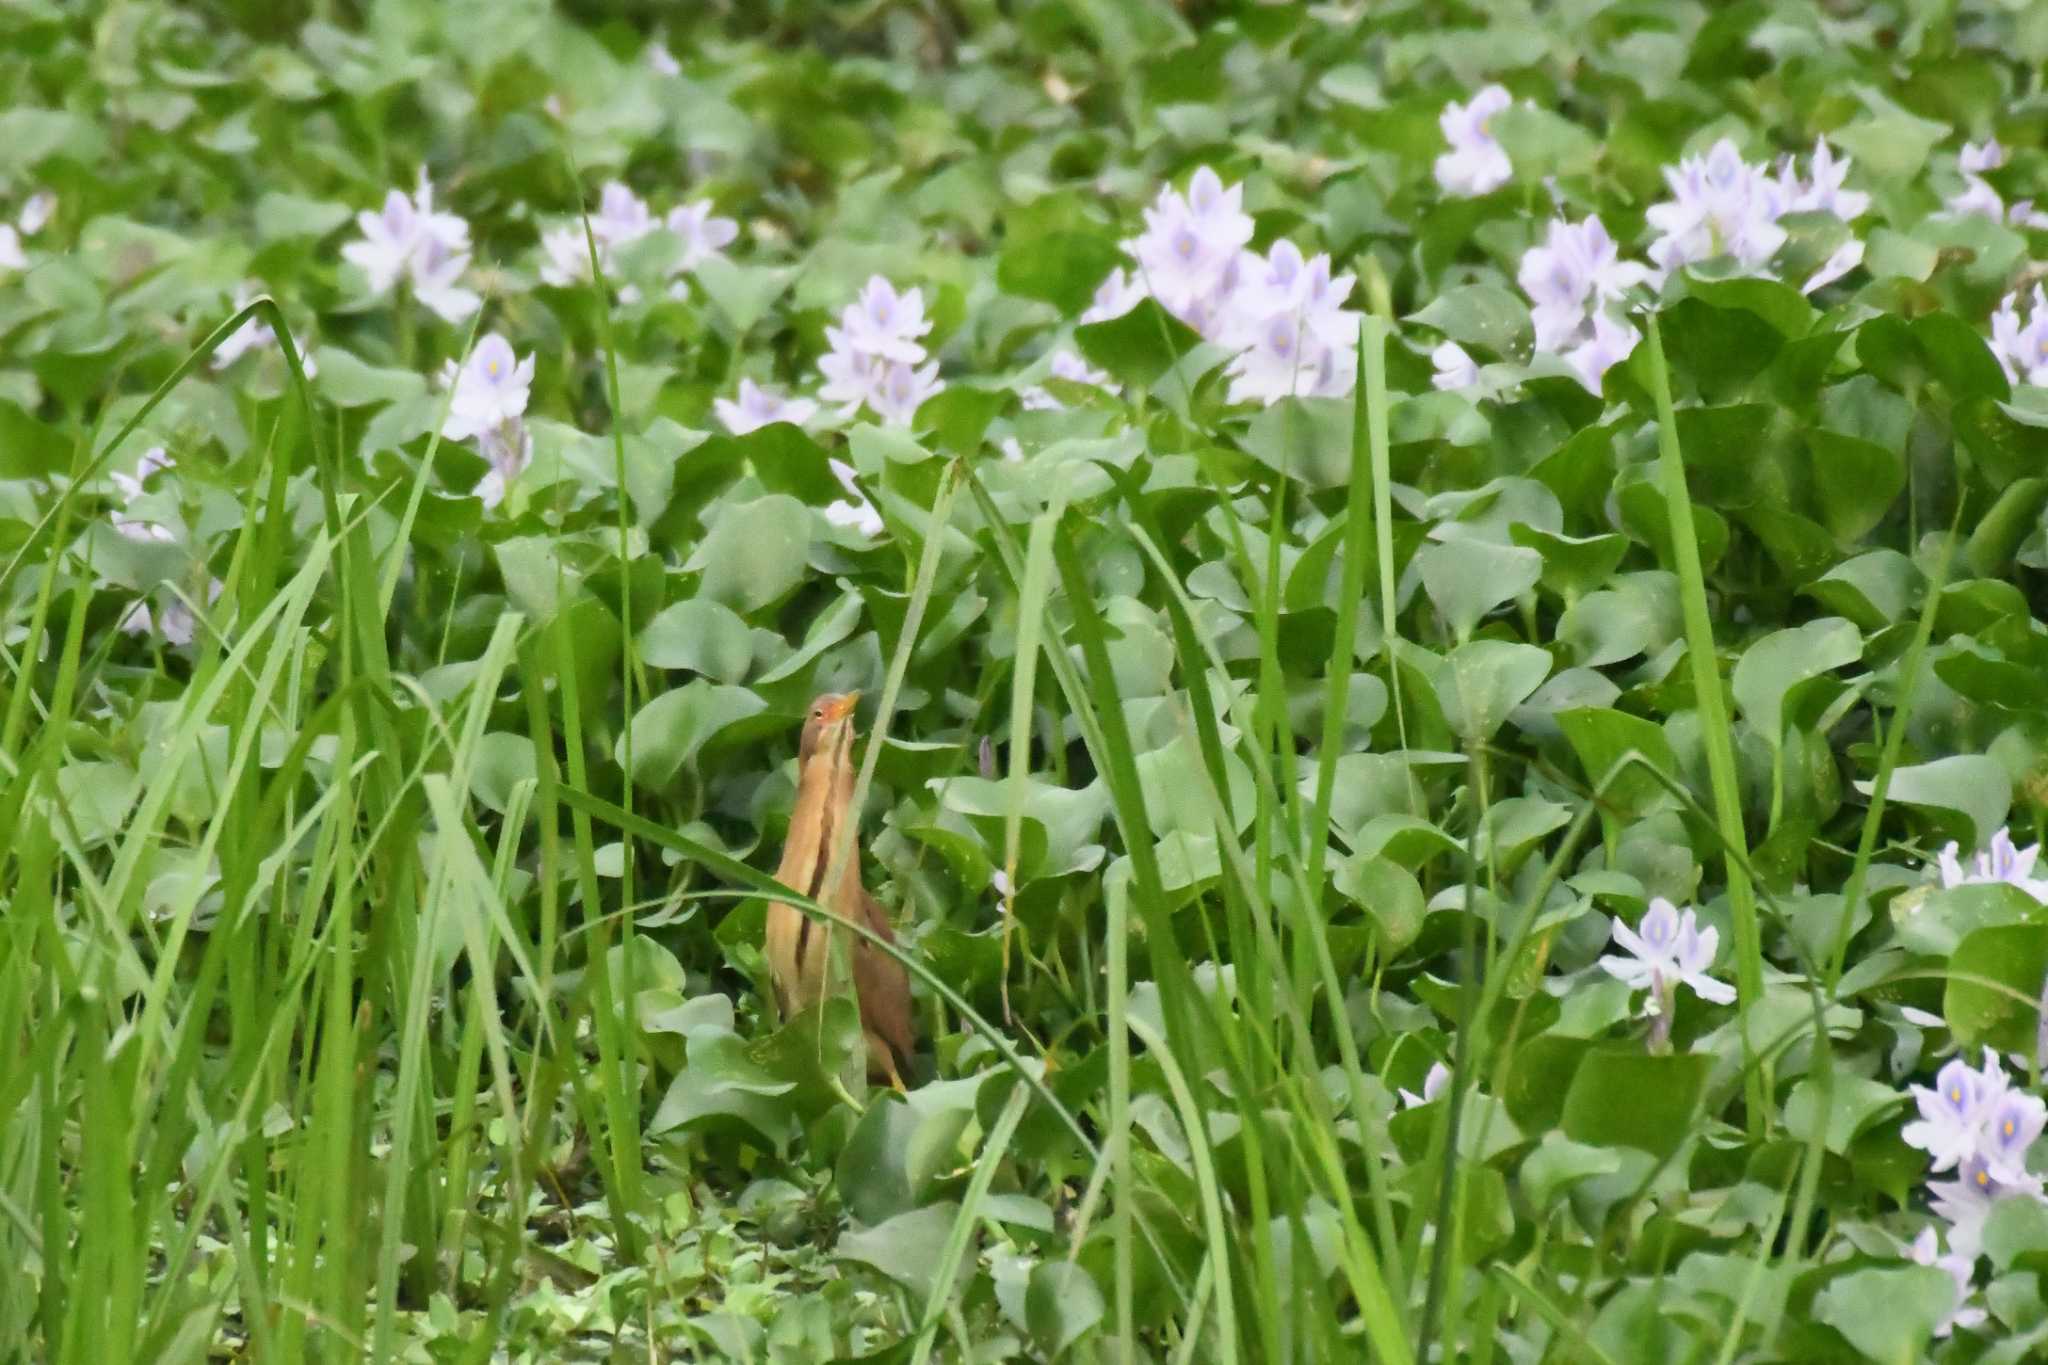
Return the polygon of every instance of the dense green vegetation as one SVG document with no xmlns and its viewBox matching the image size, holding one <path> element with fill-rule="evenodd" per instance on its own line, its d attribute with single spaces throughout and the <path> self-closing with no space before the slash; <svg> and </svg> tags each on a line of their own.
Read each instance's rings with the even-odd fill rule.
<svg viewBox="0 0 2048 1365">
<path fill-rule="evenodd" d="M 1279 5 L 1247 0 L 775 0 L 696 4 L 13 2 L 0 7 L 0 1301 L 0 1360 L 2023 1361 L 2048 1341 L 2048 1198 L 2035 1168 L 2048 979 L 2048 442 L 2048 9 L 2022 1 Z M 853 1002 L 777 1017 L 761 943 L 812 697 L 859 689 L 854 857 L 895 924 L 922 1042 L 903 1093 L 869 1085 Z"/>
</svg>

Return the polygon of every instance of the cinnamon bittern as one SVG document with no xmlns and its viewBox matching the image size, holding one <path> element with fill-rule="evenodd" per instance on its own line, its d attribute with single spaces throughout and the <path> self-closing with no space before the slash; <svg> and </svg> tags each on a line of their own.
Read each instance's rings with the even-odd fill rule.
<svg viewBox="0 0 2048 1365">
<path fill-rule="evenodd" d="M 892 944 L 895 938 L 887 914 L 862 885 L 857 828 L 840 851 L 841 834 L 858 821 L 854 811 L 853 712 L 859 693 L 823 694 L 810 707 L 799 745 L 797 794 L 777 879 L 849 922 L 858 923 Z M 908 975 L 900 963 L 863 938 L 849 935 L 852 976 L 867 1048 L 869 1077 L 902 1087 L 901 1068 L 915 1048 Z M 767 909 L 765 950 L 779 1010 L 784 1020 L 825 998 L 830 976 L 831 930 L 789 904 L 771 901 Z M 834 856 L 842 862 L 834 876 Z"/>
</svg>

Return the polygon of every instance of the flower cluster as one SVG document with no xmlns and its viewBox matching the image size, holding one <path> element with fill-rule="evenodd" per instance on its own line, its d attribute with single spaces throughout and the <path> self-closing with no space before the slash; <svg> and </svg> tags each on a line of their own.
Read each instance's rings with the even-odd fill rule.
<svg viewBox="0 0 2048 1365">
<path fill-rule="evenodd" d="M 1688 157 L 1664 171 L 1673 198 L 1650 207 L 1645 218 L 1660 233 L 1647 253 L 1665 275 L 1686 265 L 1727 256 L 1749 273 L 1770 274 L 1770 263 L 1789 237 L 1779 220 L 1789 213 L 1825 213 L 1849 223 L 1869 210 L 1869 195 L 1844 188 L 1850 159 L 1837 159 L 1824 139 L 1817 141 L 1804 179 L 1790 156 L 1782 159 L 1775 173 L 1766 165 L 1746 163 L 1732 140 L 1723 137 L 1702 157 Z M 1847 273 L 1862 261 L 1863 244 L 1852 237 L 1803 283 L 1801 291 L 1809 293 Z"/>
<path fill-rule="evenodd" d="M 2048 295 L 2037 283 L 2031 293 L 2027 318 L 2023 323 L 2019 307 L 2020 297 L 2017 293 L 2007 296 L 1991 319 L 1992 349 L 2011 382 L 2048 387 Z"/>
<path fill-rule="evenodd" d="M 1305 257 L 1291 241 L 1278 242 L 1264 255 L 1247 250 L 1255 225 L 1242 207 L 1243 185 L 1225 186 L 1213 168 L 1197 170 L 1185 195 L 1165 186 L 1144 214 L 1145 231 L 1122 245 L 1138 265 L 1135 278 L 1119 267 L 1104 280 L 1082 321 L 1097 321 L 1123 314 L 1148 295 L 1203 337 L 1237 352 L 1229 365 L 1231 402 L 1273 402 L 1288 396 L 1341 396 L 1350 392 L 1355 377 L 1349 356 L 1358 336 L 1360 315 L 1342 306 L 1356 282 L 1352 275 L 1334 275 L 1328 255 Z"/>
<path fill-rule="evenodd" d="M 818 393 L 824 401 L 841 404 L 841 416 L 851 418 L 864 406 L 890 425 L 909 425 L 920 405 L 942 389 L 936 360 L 927 362 L 927 352 L 920 340 L 933 325 L 925 315 L 921 290 L 915 287 L 899 293 L 886 277 L 871 276 L 857 301 L 843 309 L 839 326 L 825 328 L 831 350 L 818 361 L 825 382 Z"/>
<path fill-rule="evenodd" d="M 1652 280 L 1652 272 L 1640 263 L 1623 261 L 1614 240 L 1598 217 L 1590 217 L 1575 225 L 1561 219 L 1551 221 L 1544 242 L 1523 253 L 1516 279 L 1531 302 L 1536 352 L 1561 357 L 1588 387 L 1598 393 L 1605 370 L 1628 355 L 1640 337 L 1634 327 L 1618 316 L 1617 309 L 1628 289 Z M 1472 364 L 1463 351 L 1437 348 L 1438 387 L 1452 387 L 1446 376 L 1462 377 Z"/>
<path fill-rule="evenodd" d="M 600 265 L 609 277 L 617 270 L 617 251 L 663 227 L 681 242 L 681 252 L 670 268 L 670 296 L 682 297 L 686 291 L 682 278 L 737 239 L 738 227 L 733 219 L 716 216 L 708 199 L 672 208 L 665 218 L 657 219 L 647 203 L 625 184 L 614 180 L 602 188 L 598 210 L 589 217 L 590 234 L 596 243 Z M 591 279 L 590 256 L 580 219 L 544 233 L 541 240 L 545 259 L 539 274 L 545 283 L 565 287 Z M 629 285 L 619 291 L 622 302 L 637 302 L 638 292 Z"/>
<path fill-rule="evenodd" d="M 21 240 L 37 235 L 55 213 L 56 196 L 48 191 L 38 191 L 25 200 L 13 224 L 0 222 L 0 270 L 27 270 L 28 262 Z"/>
<path fill-rule="evenodd" d="M 1438 121 L 1450 149 L 1434 161 L 1434 176 L 1439 187 L 1448 194 L 1465 198 L 1488 194 L 1507 182 L 1513 170 L 1507 153 L 1489 131 L 1490 118 L 1508 108 L 1513 101 L 1505 88 L 1495 83 L 1477 92 L 1467 104 L 1447 103 Z"/>
<path fill-rule="evenodd" d="M 409 197 L 396 188 L 388 192 L 381 212 L 361 211 L 356 218 L 363 237 L 342 247 L 342 256 L 363 271 L 374 294 L 382 295 L 404 278 L 419 301 L 445 320 L 458 323 L 473 314 L 481 302 L 478 294 L 457 284 L 470 265 L 469 227 L 463 217 L 433 208 L 433 185 L 422 167 L 415 193 Z"/>
<path fill-rule="evenodd" d="M 487 509 L 500 504 L 511 481 L 531 463 L 532 439 L 523 422 L 536 362 L 532 354 L 520 360 L 504 337 L 493 332 L 479 339 L 466 363 L 457 370 L 452 364 L 442 379 L 453 386 L 448 413 L 440 434 L 449 440 L 474 440 L 491 467 L 474 490 Z"/>
<path fill-rule="evenodd" d="M 1984 177 L 1984 172 L 1997 169 L 2005 163 L 2006 151 L 1994 136 L 1983 144 L 1965 143 L 1959 153 L 1958 166 L 1966 188 L 1945 200 L 1945 217 L 1978 216 L 2024 228 L 2048 229 L 2048 211 L 2037 210 L 2032 199 L 2016 200 L 2009 207 Z"/>
<path fill-rule="evenodd" d="M 1618 917 L 1611 918 L 1611 942 L 1625 950 L 1628 956 L 1610 955 L 1599 958 L 1599 966 L 1632 990 L 1649 990 L 1645 1011 L 1660 1020 L 1660 1032 L 1668 1028 L 1678 986 L 1683 983 L 1702 999 L 1717 1004 L 1731 1004 L 1737 996 L 1733 988 L 1708 974 L 1718 947 L 1718 929 L 1698 929 L 1696 911 L 1689 907 L 1681 913 L 1669 900 L 1654 898 L 1634 931 Z"/>
<path fill-rule="evenodd" d="M 2002 829 L 1992 838 L 1988 850 L 1978 854 L 1967 867 L 1958 858 L 1959 844 L 1950 841 L 1938 854 L 1936 866 L 1941 884 L 1945 889 L 1970 884 L 2004 883 L 2018 887 L 2036 900 L 2048 904 L 2048 880 L 2032 875 L 2041 849 L 2038 844 L 2022 849 L 2017 847 L 2008 830 Z"/>
<path fill-rule="evenodd" d="M 1958 1286 L 1958 1303 L 1940 1332 L 1983 1319 L 1963 1306 L 1982 1246 L 1984 1225 L 1992 1209 L 2003 1200 L 2018 1198 L 2047 1202 L 2042 1180 L 2027 1168 L 2027 1153 L 2048 1123 L 2048 1103 L 2013 1086 L 1997 1054 L 1986 1047 L 1982 1067 L 1973 1068 L 1960 1058 L 1949 1061 L 1938 1073 L 1934 1087 L 1910 1087 L 1920 1117 L 1902 1128 L 1903 1141 L 1929 1154 L 1932 1174 L 1954 1170 L 1952 1179 L 1928 1182 L 1934 1211 L 1944 1220 L 1947 1255 L 1941 1255 L 1930 1227 L 1913 1246 L 1913 1259 L 1949 1270 Z"/>
</svg>

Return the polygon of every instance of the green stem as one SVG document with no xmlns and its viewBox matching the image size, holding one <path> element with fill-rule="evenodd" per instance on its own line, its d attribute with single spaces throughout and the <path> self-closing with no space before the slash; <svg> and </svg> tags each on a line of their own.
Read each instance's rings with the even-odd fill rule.
<svg viewBox="0 0 2048 1365">
<path fill-rule="evenodd" d="M 1762 994 L 1762 956 L 1755 894 L 1746 869 L 1748 849 L 1743 823 L 1729 707 L 1720 672 L 1689 492 L 1676 427 L 1667 366 L 1655 314 L 1647 318 L 1648 359 L 1658 427 L 1660 485 L 1667 511 L 1673 565 L 1679 577 L 1684 627 L 1696 696 L 1731 909 L 1738 992 L 1738 1024 L 1746 1067 L 1753 1057 L 1747 1018 Z M 1750 1136 L 1761 1139 L 1769 1131 L 1771 1086 L 1762 1066 L 1747 1071 L 1746 1104 Z"/>
</svg>

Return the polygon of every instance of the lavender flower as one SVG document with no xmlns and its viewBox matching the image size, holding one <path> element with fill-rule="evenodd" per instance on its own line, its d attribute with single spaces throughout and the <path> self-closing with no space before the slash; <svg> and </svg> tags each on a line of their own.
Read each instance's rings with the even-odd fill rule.
<svg viewBox="0 0 2048 1365">
<path fill-rule="evenodd" d="M 760 387 L 751 380 L 743 378 L 738 386 L 737 401 L 720 398 L 713 401 L 713 407 L 720 421 L 732 435 L 744 435 L 776 422 L 786 422 L 800 426 L 816 414 L 818 404 L 808 399 L 785 397 Z"/>
<path fill-rule="evenodd" d="M 1716 1004 L 1732 1003 L 1737 995 L 1732 987 L 1708 976 L 1718 943 L 1718 929 L 1698 930 L 1696 911 L 1689 907 L 1681 914 L 1669 900 L 1653 898 L 1636 931 L 1616 916 L 1611 921 L 1611 940 L 1629 954 L 1602 956 L 1598 965 L 1634 990 L 1649 989 L 1651 1012 L 1669 1016 L 1678 984 L 1687 985 L 1700 998 Z"/>
<path fill-rule="evenodd" d="M 1433 387 L 1440 390 L 1463 390 L 1477 387 L 1480 379 L 1478 364 L 1457 342 L 1446 340 L 1431 351 L 1431 359 L 1435 372 L 1432 378 Z"/>
<path fill-rule="evenodd" d="M 1689 157 L 1664 172 L 1673 197 L 1646 210 L 1646 220 L 1661 233 L 1648 250 L 1651 258 L 1666 274 L 1688 264 L 1730 255 L 1749 271 L 1765 265 L 1787 238 L 1775 221 L 1789 204 L 1762 168 L 1746 164 L 1732 140 L 1723 137 L 1704 157 Z"/>
<path fill-rule="evenodd" d="M 124 504 L 130 506 L 143 494 L 146 480 L 155 473 L 173 466 L 163 446 L 152 446 L 145 451 L 132 475 L 115 471 L 108 476 L 122 496 Z M 117 533 L 128 539 L 141 542 L 171 542 L 174 538 L 172 532 L 162 525 L 133 516 L 126 510 L 112 517 L 112 525 Z"/>
<path fill-rule="evenodd" d="M 118 629 L 127 634 L 148 634 L 153 627 L 166 643 L 178 647 L 189 646 L 197 636 L 198 618 L 182 598 L 174 595 L 158 610 L 153 613 L 146 598 L 135 603 L 118 624 Z M 208 593 L 208 605 L 218 600 L 225 586 L 219 579 L 210 579 Z"/>
<path fill-rule="evenodd" d="M 1954 1180 L 1929 1181 L 1930 1207 L 1948 1223 L 1948 1242 L 1953 1252 L 1973 1263 L 1982 1246 L 1984 1226 L 1993 1208 L 2010 1197 L 2043 1201 L 2042 1181 L 2030 1175 L 2014 1181 L 2000 1180 L 1983 1156 L 1967 1158 L 1959 1166 Z"/>
<path fill-rule="evenodd" d="M 1982 145 L 1965 142 L 1959 154 L 1958 167 L 1964 182 L 1964 189 L 1946 199 L 1942 216 L 1952 218 L 1978 216 L 2024 228 L 2048 229 L 2048 212 L 2036 211 L 2033 199 L 2017 200 L 2008 209 L 1999 193 L 1983 177 L 1984 172 L 1997 169 L 2005 164 L 2006 151 L 1993 136 Z"/>
<path fill-rule="evenodd" d="M 481 303 L 478 295 L 457 285 L 470 263 L 469 225 L 459 216 L 433 209 L 433 186 L 423 168 L 415 192 L 410 198 L 396 188 L 388 192 L 382 210 L 359 212 L 357 221 L 363 237 L 342 247 L 343 258 L 363 270 L 373 294 L 384 294 L 405 278 L 419 301 L 447 321 L 458 322 L 472 315 Z"/>
<path fill-rule="evenodd" d="M 522 419 L 528 403 L 536 359 L 530 355 L 521 360 L 502 336 L 494 332 L 480 338 L 466 363 L 446 377 L 455 387 L 441 434 L 449 440 L 475 440 L 491 468 L 475 490 L 487 508 L 500 503 L 510 482 L 531 463 L 532 443 Z"/>
<path fill-rule="evenodd" d="M 34 237 L 45 227 L 54 215 L 58 201 L 55 194 L 45 189 L 34 193 L 25 201 L 17 217 L 16 223 L 21 237 Z"/>
<path fill-rule="evenodd" d="M 1941 885 L 1948 888 L 1971 884 L 2003 883 L 2016 886 L 2038 901 L 2048 904 L 2048 881 L 2032 875 L 2040 850 L 2039 844 L 2020 849 L 2016 846 L 2008 830 L 2001 829 L 1992 839 L 1987 850 L 1977 855 L 1967 868 L 1958 860 L 1958 844 L 1950 842 L 1938 854 L 1937 867 Z"/>
<path fill-rule="evenodd" d="M 1356 373 L 1349 360 L 1357 341 L 1361 315 L 1341 306 L 1356 283 L 1352 275 L 1333 276 L 1327 254 L 1305 259 L 1292 242 L 1280 241 L 1263 257 L 1247 252 L 1241 256 L 1230 298 L 1223 304 L 1224 320 L 1218 338 L 1239 349 L 1227 372 L 1231 377 L 1230 401 L 1275 401 L 1286 396 L 1340 396 L 1351 391 Z"/>
<path fill-rule="evenodd" d="M 1398 1092 L 1403 1108 L 1415 1108 L 1434 1101 L 1440 1096 L 1450 1079 L 1451 1072 L 1441 1061 L 1432 1064 L 1426 1075 L 1420 1095 L 1402 1088 Z"/>
<path fill-rule="evenodd" d="M 718 255 L 737 238 L 738 224 L 732 219 L 714 215 L 712 201 L 700 200 L 671 210 L 665 220 L 665 226 L 683 242 L 683 252 L 675 268 L 679 272 L 693 272 L 706 260 Z"/>
<path fill-rule="evenodd" d="M 1048 370 L 1050 377 L 1077 384 L 1088 385 L 1116 392 L 1119 388 L 1108 373 L 1089 366 L 1085 360 L 1073 351 L 1062 349 L 1052 353 Z M 1026 410 L 1056 410 L 1066 405 L 1043 385 L 1032 385 L 1018 392 L 1021 404 Z"/>
<path fill-rule="evenodd" d="M 869 280 L 858 301 L 842 310 L 840 325 L 825 329 L 831 350 L 818 361 L 825 382 L 819 392 L 822 399 L 841 405 L 841 417 L 853 417 L 864 405 L 889 425 L 908 425 L 920 405 L 943 388 L 936 360 L 925 364 L 926 350 L 919 340 L 933 325 L 924 315 L 921 291 L 915 288 L 899 293 L 889 281 L 878 275 Z"/>
<path fill-rule="evenodd" d="M 2026 1165 L 2026 1154 L 2048 1124 L 2048 1105 L 2035 1096 L 2019 1090 L 2009 1090 L 1998 1097 L 1989 1109 L 1980 1144 L 1980 1153 L 1993 1177 L 2006 1184 L 2019 1184 L 2030 1178 Z"/>
<path fill-rule="evenodd" d="M 879 513 L 860 490 L 855 481 L 855 472 L 848 464 L 833 458 L 829 463 L 831 470 L 848 494 L 848 499 L 831 503 L 823 510 L 828 524 L 854 530 L 864 536 L 878 535 L 884 530 L 884 523 Z"/>
<path fill-rule="evenodd" d="M 1910 1087 L 1921 1118 L 1904 1126 L 1901 1136 L 1906 1143 L 1927 1152 L 1935 1172 L 1952 1168 L 1980 1154 L 1991 1115 L 2004 1100 L 2010 1084 L 1995 1056 L 1987 1048 L 1985 1069 L 1978 1071 L 1959 1058 L 1948 1062 L 1937 1075 L 1935 1087 Z"/>
<path fill-rule="evenodd" d="M 894 362 L 916 365 L 924 359 L 925 349 L 918 340 L 931 330 L 932 324 L 924 315 L 921 289 L 913 288 L 899 293 L 887 279 L 878 275 L 870 278 L 856 303 L 848 305 L 842 312 L 838 334 L 828 327 L 828 335 L 835 349 L 843 349 Z"/>
<path fill-rule="evenodd" d="M 1513 173 L 1509 157 L 1487 128 L 1491 118 L 1511 106 L 1511 95 L 1497 83 L 1478 91 L 1467 104 L 1447 103 L 1438 121 L 1450 150 L 1437 158 L 1433 169 L 1438 186 L 1448 194 L 1464 197 L 1484 195 L 1506 183 Z"/>
<path fill-rule="evenodd" d="M 2010 381 L 2048 387 L 2048 295 L 2037 283 L 2030 296 L 2028 316 L 2022 323 L 2018 293 L 2007 296 L 1991 319 L 1992 348 Z"/>
<path fill-rule="evenodd" d="M 1633 348 L 1635 330 L 1611 313 L 1628 289 L 1652 279 L 1651 272 L 1641 264 L 1622 260 L 1611 236 L 1596 216 L 1575 225 L 1561 219 L 1551 221 L 1543 244 L 1525 251 L 1516 278 L 1531 302 L 1536 351 L 1561 356 L 1596 393 L 1605 370 Z"/>
<path fill-rule="evenodd" d="M 1144 214 L 1146 231 L 1122 245 L 1137 262 L 1144 287 L 1167 310 L 1210 340 L 1223 321 L 1223 305 L 1233 289 L 1240 254 L 1252 237 L 1254 224 L 1242 207 L 1242 185 L 1225 186 L 1215 171 L 1205 166 L 1196 172 L 1185 196 L 1165 186 Z"/>
<path fill-rule="evenodd" d="M 1116 267 L 1105 278 L 1094 294 L 1091 306 L 1080 316 L 1083 324 L 1107 320 L 1128 313 L 1147 293 L 1142 281 L 1129 277 L 1124 267 Z"/>
<path fill-rule="evenodd" d="M 1748 273 L 1771 275 L 1769 263 L 1789 237 L 1778 220 L 1788 213 L 1827 213 L 1847 223 L 1869 211 L 1870 195 L 1844 188 L 1851 160 L 1837 157 L 1824 139 L 1817 141 L 1808 163 L 1809 178 L 1803 180 L 1792 157 L 1783 158 L 1775 175 L 1765 166 L 1746 163 L 1733 142 L 1723 137 L 1702 157 L 1689 157 L 1664 172 L 1673 197 L 1648 209 L 1645 218 L 1660 233 L 1647 253 L 1665 275 L 1686 265 L 1727 256 Z M 1801 287 L 1808 293 L 1845 274 L 1863 259 L 1860 240 L 1841 246 Z"/>
<path fill-rule="evenodd" d="M 1966 1306 L 1973 1289 L 1975 1256 L 1953 1252 L 1943 1255 L 1940 1250 L 1939 1235 L 1933 1226 L 1922 1229 L 1910 1248 L 1909 1258 L 1918 1264 L 1941 1269 L 1950 1275 L 1955 1287 L 1954 1303 L 1933 1330 L 1937 1338 L 1946 1338 L 1958 1327 L 1970 1329 L 1981 1325 L 1989 1317 L 1985 1309 Z"/>
<path fill-rule="evenodd" d="M 0 270 L 25 271 L 29 263 L 16 228 L 12 224 L 0 223 Z"/>
</svg>

